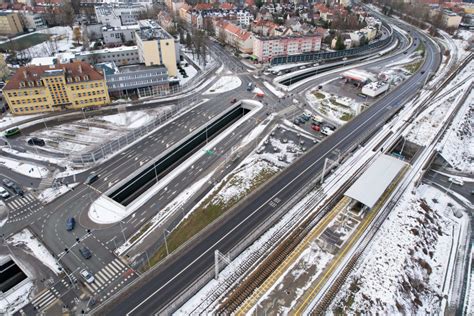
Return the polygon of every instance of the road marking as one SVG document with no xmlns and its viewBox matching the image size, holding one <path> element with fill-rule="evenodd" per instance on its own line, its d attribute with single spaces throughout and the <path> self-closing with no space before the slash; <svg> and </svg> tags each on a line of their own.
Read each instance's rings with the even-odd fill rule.
<svg viewBox="0 0 474 316">
<path fill-rule="evenodd" d="M 111 269 L 113 270 L 114 274 L 116 274 L 120 272 L 111 264 L 113 263 L 109 263 L 107 266 Z"/>
<path fill-rule="evenodd" d="M 105 266 L 102 270 L 108 275 L 110 279 L 113 279 L 115 273 L 107 266 Z"/>
<path fill-rule="evenodd" d="M 100 271 L 95 274 L 95 278 L 99 281 L 99 286 L 106 282 L 106 278 L 102 275 Z"/>
<path fill-rule="evenodd" d="M 120 270 L 121 270 L 125 267 L 123 265 L 119 265 L 122 263 L 117 259 L 116 259 L 110 263 L 112 263 L 112 264 Z"/>
<path fill-rule="evenodd" d="M 89 284 L 86 282 L 84 284 L 89 291 L 93 293 L 96 291 L 90 286 L 94 283 Z"/>
</svg>

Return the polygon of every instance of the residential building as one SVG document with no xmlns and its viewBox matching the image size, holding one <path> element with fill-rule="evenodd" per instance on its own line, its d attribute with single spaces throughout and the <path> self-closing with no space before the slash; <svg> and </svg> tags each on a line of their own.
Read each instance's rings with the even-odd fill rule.
<svg viewBox="0 0 474 316">
<path fill-rule="evenodd" d="M 255 37 L 253 44 L 253 55 L 257 56 L 257 61 L 265 63 L 270 61 L 273 57 L 282 56 L 295 55 L 310 52 L 319 51 L 321 48 L 321 37 L 318 35 L 306 35 L 304 36 L 272 37 Z"/>
<path fill-rule="evenodd" d="M 104 76 L 92 67 L 91 65 L 84 62 L 75 62 L 67 64 L 58 64 L 51 66 L 27 66 L 19 68 L 10 80 L 6 85 L 3 91 L 4 97 L 10 109 L 12 114 L 17 115 L 29 114 L 41 112 L 56 111 L 64 109 L 77 109 L 85 107 L 100 106 L 110 103 L 108 91 Z"/>
<path fill-rule="evenodd" d="M 252 54 L 253 48 L 253 44 L 254 38 L 252 33 L 244 30 L 233 24 L 226 21 L 219 21 L 216 25 L 216 30 L 221 37 L 221 33 L 225 39 L 226 43 L 234 47 L 243 53 Z"/>
<path fill-rule="evenodd" d="M 120 67 L 114 74 L 105 74 L 108 90 L 110 94 L 118 97 L 134 95 L 140 96 L 147 95 L 156 95 L 163 91 L 167 91 L 169 87 L 168 72 L 166 67 L 162 66 L 131 65 L 131 66 Z"/>
<path fill-rule="evenodd" d="M 47 26 L 46 22 L 42 14 L 33 13 L 31 12 L 25 11 L 21 13 L 21 19 L 24 26 L 27 30 L 36 30 L 46 28 Z"/>
<path fill-rule="evenodd" d="M 250 12 L 241 10 L 236 13 L 236 18 L 238 25 L 240 25 L 244 27 L 247 27 L 253 20 L 253 16 Z"/>
<path fill-rule="evenodd" d="M 0 14 L 0 35 L 15 35 L 24 31 L 22 23 L 19 14 L 15 12 L 9 11 L 1 11 Z"/>
<path fill-rule="evenodd" d="M 178 12 L 183 5 L 187 5 L 186 4 L 184 0 L 165 0 L 165 4 L 171 12 Z"/>
<path fill-rule="evenodd" d="M 462 17 L 453 12 L 449 10 L 443 10 L 442 19 L 443 19 L 443 23 L 446 28 L 451 28 L 458 29 L 462 19 Z"/>
<path fill-rule="evenodd" d="M 127 65 L 136 64 L 140 63 L 140 60 L 137 46 L 120 46 L 122 47 L 111 48 L 99 50 L 89 51 L 85 51 L 76 53 L 75 60 L 79 61 L 83 61 L 94 65 L 98 63 L 108 63 L 113 62 L 118 66 L 122 66 Z"/>
<path fill-rule="evenodd" d="M 173 77 L 177 76 L 177 52 L 175 44 L 175 39 L 168 33 L 155 21 L 140 21 L 140 30 L 137 31 L 135 36 L 137 45 L 140 62 L 145 64 L 146 66 L 165 65 L 168 71 L 168 75 Z"/>
</svg>

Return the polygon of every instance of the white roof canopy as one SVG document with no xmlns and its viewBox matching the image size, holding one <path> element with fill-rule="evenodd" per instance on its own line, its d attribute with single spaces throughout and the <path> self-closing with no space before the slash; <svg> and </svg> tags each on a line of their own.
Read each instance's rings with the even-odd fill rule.
<svg viewBox="0 0 474 316">
<path fill-rule="evenodd" d="M 372 208 L 392 182 L 405 165 L 406 163 L 396 158 L 387 155 L 383 155 L 376 160 L 355 182 L 345 193 L 345 195 L 362 203 L 370 208 Z"/>
</svg>

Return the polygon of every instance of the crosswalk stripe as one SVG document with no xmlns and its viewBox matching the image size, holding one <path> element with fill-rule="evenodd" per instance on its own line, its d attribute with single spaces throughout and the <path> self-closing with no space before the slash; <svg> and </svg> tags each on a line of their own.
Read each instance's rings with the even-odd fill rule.
<svg viewBox="0 0 474 316">
<path fill-rule="evenodd" d="M 105 266 L 101 271 L 108 276 L 108 280 L 109 279 L 113 278 L 113 274 L 109 272 L 106 268 Z"/>
<path fill-rule="evenodd" d="M 100 271 L 98 272 L 97 272 L 96 276 L 98 276 L 102 283 L 105 283 L 106 282 L 108 278 Z"/>
<path fill-rule="evenodd" d="M 33 299 L 32 302 L 33 304 L 39 301 L 46 296 L 50 294 L 50 293 L 49 289 L 47 290 L 42 293 L 41 294 L 41 295 Z"/>
<path fill-rule="evenodd" d="M 116 260 L 112 261 L 113 264 L 117 266 L 118 266 L 119 270 L 123 269 L 126 266 L 118 259 L 114 259 Z"/>
<path fill-rule="evenodd" d="M 114 274 L 116 274 L 120 272 L 110 263 L 106 266 L 109 268 L 113 270 Z"/>
<path fill-rule="evenodd" d="M 94 282 L 90 284 L 94 289 L 95 292 L 98 288 L 98 286 L 94 283 L 96 282 Z"/>
<path fill-rule="evenodd" d="M 54 297 L 54 295 L 48 290 L 46 293 L 46 295 L 42 295 L 42 297 L 41 298 L 34 301 L 33 304 L 36 305 L 40 306 L 43 303 L 52 297 Z"/>
<path fill-rule="evenodd" d="M 93 284 L 89 284 L 86 282 L 84 282 L 84 284 L 87 288 L 87 289 L 93 293 L 95 290 L 90 286 Z"/>
<path fill-rule="evenodd" d="M 58 298 L 54 296 L 53 296 L 51 297 L 50 298 L 39 305 L 37 306 L 41 309 L 44 308 L 48 306 Z"/>
<path fill-rule="evenodd" d="M 15 200 L 11 201 L 7 204 L 13 208 L 17 208 L 18 207 Z"/>
</svg>

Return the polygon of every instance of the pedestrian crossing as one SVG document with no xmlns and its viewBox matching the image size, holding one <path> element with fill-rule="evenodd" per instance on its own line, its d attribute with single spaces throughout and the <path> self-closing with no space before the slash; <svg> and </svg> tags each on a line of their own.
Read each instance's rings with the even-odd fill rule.
<svg viewBox="0 0 474 316">
<path fill-rule="evenodd" d="M 35 197 L 31 194 L 28 193 L 21 197 L 14 199 L 8 200 L 5 202 L 7 206 L 11 208 L 12 209 L 19 209 L 30 205 L 33 203 L 34 203 L 38 202 Z"/>
<path fill-rule="evenodd" d="M 54 303 L 60 296 L 58 291 L 53 287 L 45 291 L 31 302 L 35 310 L 43 310 L 45 309 Z"/>
<path fill-rule="evenodd" d="M 90 292 L 94 294 L 99 292 L 103 290 L 108 287 L 111 283 L 117 279 L 125 272 L 129 269 L 126 265 L 121 262 L 117 257 L 116 259 L 109 263 L 96 273 L 94 275 L 94 282 L 90 283 L 84 282 L 85 285 Z"/>
</svg>

